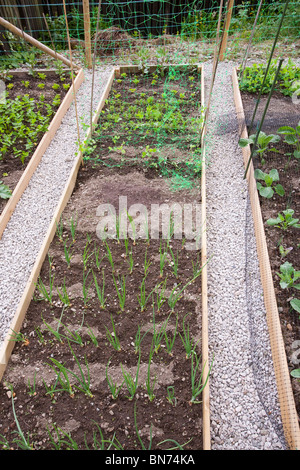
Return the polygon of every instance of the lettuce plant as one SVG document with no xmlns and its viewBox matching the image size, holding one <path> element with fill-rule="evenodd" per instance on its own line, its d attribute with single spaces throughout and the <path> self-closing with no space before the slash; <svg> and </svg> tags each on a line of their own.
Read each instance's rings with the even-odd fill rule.
<svg viewBox="0 0 300 470">
<path fill-rule="evenodd" d="M 282 197 L 285 193 L 284 189 L 281 184 L 277 183 L 279 180 L 279 175 L 277 169 L 272 169 L 268 174 L 257 168 L 254 173 L 255 180 L 261 180 L 257 181 L 257 188 L 261 196 L 267 198 L 272 198 L 275 192 Z M 265 185 L 263 185 L 260 181 L 262 181 Z"/>
<path fill-rule="evenodd" d="M 291 227 L 298 228 L 300 228 L 300 224 L 298 223 L 299 219 L 297 218 L 298 219 L 293 218 L 294 213 L 294 209 L 288 209 L 279 214 L 278 212 L 277 218 L 273 219 L 274 218 L 271 218 L 267 220 L 267 224 L 270 226 L 274 226 L 283 230 L 286 230 Z"/>
<path fill-rule="evenodd" d="M 284 135 L 285 137 L 284 142 L 294 147 L 295 147 L 293 154 L 295 158 L 300 159 L 300 120 L 296 128 L 294 128 L 290 126 L 283 126 L 281 127 L 277 130 L 278 134 Z"/>
<path fill-rule="evenodd" d="M 286 262 L 280 266 L 280 273 L 277 273 L 280 279 L 280 285 L 282 289 L 286 289 L 293 288 L 300 290 L 300 283 L 296 283 L 300 278 L 300 271 L 296 271 L 293 266 L 290 262 Z"/>
</svg>

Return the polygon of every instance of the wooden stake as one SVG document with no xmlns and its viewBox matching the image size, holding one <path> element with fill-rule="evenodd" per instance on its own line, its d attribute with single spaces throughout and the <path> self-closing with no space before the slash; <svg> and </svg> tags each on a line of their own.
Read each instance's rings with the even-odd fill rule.
<svg viewBox="0 0 300 470">
<path fill-rule="evenodd" d="M 220 59 L 218 60 L 222 61 L 224 60 L 224 56 L 226 49 L 227 45 L 228 33 L 231 21 L 232 13 L 233 8 L 234 0 L 229 0 L 228 3 L 228 9 L 226 18 L 226 22 L 225 27 L 224 34 L 221 46 L 220 57 Z"/>
<path fill-rule="evenodd" d="M 91 44 L 90 21 L 90 17 L 89 0 L 83 0 L 83 12 L 84 24 L 85 44 L 85 55 L 88 69 L 92 68 Z"/>
<path fill-rule="evenodd" d="M 58 54 L 50 48 L 43 44 L 42 43 L 26 33 L 22 31 L 18 28 L 6 20 L 4 18 L 0 17 L 0 24 L 14 34 L 20 37 L 25 40 L 31 44 L 35 47 L 39 49 L 43 52 L 55 58 L 60 60 L 66 65 L 70 68 L 71 64 L 70 60 L 60 54 Z M 80 68 L 77 65 L 76 68 Z"/>
</svg>

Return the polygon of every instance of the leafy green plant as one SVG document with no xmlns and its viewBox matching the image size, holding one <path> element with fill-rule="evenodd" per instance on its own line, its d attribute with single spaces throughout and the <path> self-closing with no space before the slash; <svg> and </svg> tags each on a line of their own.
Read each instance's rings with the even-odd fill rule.
<svg viewBox="0 0 300 470">
<path fill-rule="evenodd" d="M 278 170 L 272 169 L 268 174 L 257 168 L 254 172 L 254 176 L 256 180 L 261 180 L 257 181 L 257 188 L 261 196 L 269 199 L 273 197 L 275 191 L 279 196 L 283 196 L 285 193 L 284 189 L 281 184 L 278 183 L 279 177 Z M 260 181 L 264 182 L 265 186 L 260 182 Z"/>
<path fill-rule="evenodd" d="M 293 266 L 290 262 L 287 261 L 281 265 L 280 268 L 280 273 L 277 273 L 280 279 L 280 285 L 282 289 L 286 289 L 293 288 L 300 290 L 300 283 L 296 283 L 299 278 L 300 280 L 300 271 L 296 271 Z"/>
<path fill-rule="evenodd" d="M 288 209 L 281 212 L 283 213 L 278 213 L 278 215 L 276 219 L 271 218 L 267 220 L 267 224 L 270 226 L 274 226 L 281 229 L 285 231 L 289 228 L 293 227 L 296 228 L 300 228 L 300 224 L 298 223 L 299 219 L 297 219 L 293 218 L 294 213 L 294 209 Z"/>
<path fill-rule="evenodd" d="M 0 198 L 3 199 L 9 199 L 11 197 L 12 193 L 12 192 L 8 186 L 6 185 L 1 181 L 0 182 Z"/>
<path fill-rule="evenodd" d="M 293 309 L 298 313 L 300 314 L 300 299 L 294 298 L 290 300 L 290 304 Z"/>
<path fill-rule="evenodd" d="M 284 142 L 296 148 L 295 149 L 293 153 L 293 154 L 296 159 L 300 159 L 300 120 L 298 124 L 295 129 L 294 127 L 288 126 L 284 126 L 280 127 L 277 131 L 277 133 L 285 136 Z"/>
<path fill-rule="evenodd" d="M 264 163 L 264 156 L 266 151 L 268 150 L 269 144 L 273 143 L 277 143 L 280 141 L 280 137 L 278 135 L 272 134 L 268 135 L 261 131 L 258 136 L 254 153 L 254 155 L 260 155 L 262 163 L 263 165 Z M 256 138 L 256 134 L 252 134 L 249 138 L 241 138 L 239 141 L 239 146 L 243 148 L 247 146 L 248 145 L 253 145 L 255 142 Z M 269 149 L 274 151 L 274 148 Z"/>
</svg>

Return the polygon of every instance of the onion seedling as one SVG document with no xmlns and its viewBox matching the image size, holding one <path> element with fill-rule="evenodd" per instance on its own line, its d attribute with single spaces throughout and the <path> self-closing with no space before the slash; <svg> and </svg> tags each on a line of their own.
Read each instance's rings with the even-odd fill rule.
<svg viewBox="0 0 300 470">
<path fill-rule="evenodd" d="M 105 327 L 106 331 L 106 335 L 110 343 L 116 351 L 120 351 L 121 349 L 120 343 L 116 333 L 114 321 L 112 316 L 111 314 L 111 319 L 113 330 L 112 334 L 106 326 Z"/>
<path fill-rule="evenodd" d="M 104 269 L 102 272 L 103 275 L 102 288 L 99 287 L 95 273 L 92 271 L 94 282 L 96 288 L 98 299 L 100 303 L 100 307 L 103 309 L 105 308 L 106 304 L 106 298 L 104 294 L 105 286 L 105 280 Z"/>
<path fill-rule="evenodd" d="M 151 364 L 154 352 L 152 347 L 149 355 L 146 382 L 145 382 L 148 395 L 150 401 L 151 403 L 154 399 L 155 398 L 154 391 L 156 380 L 156 375 L 154 378 L 152 382 L 151 383 L 150 370 Z"/>
<path fill-rule="evenodd" d="M 183 323 L 182 327 L 183 331 L 183 336 L 179 331 L 179 337 L 180 335 L 186 354 L 186 359 L 190 358 L 192 353 L 193 354 L 198 343 L 193 344 L 194 342 L 193 338 L 190 337 L 190 334 L 189 323 L 187 327 L 185 325 L 185 321 L 186 317 L 190 314 L 187 314 L 183 319 Z"/>
<path fill-rule="evenodd" d="M 167 331 L 166 329 L 164 335 L 165 339 L 166 347 L 169 354 L 172 355 L 172 352 L 174 345 L 177 333 L 178 323 L 178 316 L 176 316 L 176 321 L 175 330 L 173 335 L 170 339 L 168 336 Z"/>
<path fill-rule="evenodd" d="M 196 352 L 193 352 L 191 356 L 191 380 L 192 394 L 190 402 L 192 404 L 198 404 L 202 402 L 197 400 L 197 398 L 202 392 L 206 385 L 211 371 L 213 360 L 210 366 L 207 376 L 203 383 L 203 376 L 205 367 L 205 363 L 200 373 L 200 363 L 201 357 L 198 358 Z M 195 365 L 193 364 L 195 359 Z"/>
<path fill-rule="evenodd" d="M 124 311 L 126 298 L 126 280 L 125 276 L 122 277 L 122 281 L 118 275 L 119 284 L 121 288 L 120 291 L 115 278 L 113 274 L 113 280 L 117 294 L 119 299 L 119 303 L 121 311 Z"/>
<path fill-rule="evenodd" d="M 176 407 L 177 403 L 177 398 L 175 396 L 175 391 L 174 386 L 168 386 L 167 389 L 167 399 L 172 405 Z"/>
<path fill-rule="evenodd" d="M 124 369 L 122 363 L 121 366 L 125 384 L 129 393 L 130 394 L 126 397 L 130 400 L 131 400 L 133 399 L 137 389 L 138 385 L 138 379 L 140 366 L 141 358 L 141 354 L 139 354 L 139 356 L 136 373 L 135 378 L 135 379 L 131 376 L 130 372 L 126 372 Z"/>
<path fill-rule="evenodd" d="M 110 360 L 109 360 L 106 367 L 106 378 L 109 388 L 111 392 L 112 397 L 114 400 L 117 399 L 118 396 L 121 390 L 124 383 L 124 380 L 118 387 L 117 383 L 113 382 L 113 381 L 109 375 L 108 377 L 108 367 L 110 363 Z"/>
</svg>

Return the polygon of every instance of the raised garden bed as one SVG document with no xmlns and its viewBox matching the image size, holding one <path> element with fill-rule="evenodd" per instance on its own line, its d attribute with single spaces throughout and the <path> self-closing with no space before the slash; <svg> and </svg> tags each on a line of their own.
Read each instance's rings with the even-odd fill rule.
<svg viewBox="0 0 300 470">
<path fill-rule="evenodd" d="M 5 86 L 5 103 L 1 104 L 1 114 L 3 121 L 1 127 L 0 169 L 2 182 L 8 187 L 11 193 L 14 191 L 24 171 L 42 139 L 62 104 L 68 92 L 72 86 L 70 72 L 65 69 L 59 70 L 41 70 L 32 73 L 24 71 L 12 71 L 5 73 L 2 79 Z M 8 199 L 0 197 L 0 214 L 3 210 Z M 64 113 L 68 107 L 64 106 Z"/>
<path fill-rule="evenodd" d="M 199 149 L 201 125 L 201 77 L 198 69 L 181 71 L 171 68 L 162 75 L 156 70 L 145 75 L 120 71 L 103 109 L 98 127 L 84 155 L 84 166 L 80 169 L 74 191 L 57 227 L 56 233 L 41 271 L 36 290 L 20 333 L 12 336 L 15 345 L 11 360 L 3 377 L 1 392 L 1 440 L 3 445 L 18 447 L 13 434 L 17 420 L 29 443 L 38 449 L 94 448 L 151 449 L 181 448 L 202 450 L 204 438 L 201 388 L 206 382 L 211 364 L 203 364 L 202 352 L 201 243 L 201 153 Z M 109 215 L 107 230 L 103 230 L 105 205 Z M 154 208 L 166 209 L 160 220 L 155 217 Z M 178 225 L 180 209 L 186 224 Z M 122 212 L 119 205 L 126 200 L 127 211 Z M 105 238 L 109 231 L 115 232 L 115 238 Z M 111 219 L 114 209 L 120 218 Z M 146 226 L 143 210 L 149 215 Z M 118 225 L 125 217 L 126 225 Z M 102 304 L 102 287 L 105 300 Z"/>
<path fill-rule="evenodd" d="M 299 160 L 293 155 L 295 147 L 285 142 L 285 137 L 277 130 L 283 126 L 291 126 L 295 128 L 300 120 L 300 113 L 292 99 L 277 91 L 271 100 L 262 130 L 267 136 L 274 135 L 273 141 L 268 144 L 265 150 L 254 156 L 253 165 L 249 167 L 248 178 L 255 222 L 258 248 L 261 258 L 261 269 L 265 290 L 266 305 L 268 310 L 271 340 L 278 345 L 274 348 L 273 355 L 275 364 L 284 371 L 284 355 L 287 360 L 287 373 L 277 377 L 280 395 L 286 399 L 281 401 L 281 407 L 287 429 L 287 436 L 293 441 L 293 435 L 299 440 L 299 430 L 297 426 L 297 419 L 293 412 L 293 403 L 288 391 L 291 384 L 295 407 L 298 414 L 300 410 L 299 381 L 291 376 L 292 371 L 299 368 L 299 333 L 300 319 L 299 314 L 291 305 L 290 301 L 295 298 L 299 298 L 299 290 L 293 287 L 285 288 L 279 274 L 283 272 L 281 266 L 288 262 L 299 272 L 300 260 L 299 229 L 295 226 L 286 226 L 285 230 L 280 223 L 275 223 L 279 213 L 283 215 L 286 210 L 294 210 L 290 217 L 298 219 L 300 214 L 299 193 Z M 242 130 L 250 124 L 258 95 L 240 91 L 241 103 L 236 92 L 237 109 L 240 113 Z M 257 179 L 258 170 L 268 175 L 276 175 L 272 185 L 273 193 L 261 188 L 260 184 L 265 188 L 267 183 L 261 178 Z M 251 135 L 255 134 L 258 123 L 266 104 L 267 96 L 262 96 Z M 244 148 L 245 167 L 251 152 Z M 257 186 L 257 205 L 254 196 L 254 187 Z M 283 350 L 280 351 L 280 335 L 283 339 Z M 272 278 L 268 280 L 268 268 L 269 264 Z M 264 237 L 266 242 L 266 253 L 264 249 Z M 276 324 L 276 316 L 278 316 L 278 330 Z M 238 82 L 233 74 L 234 83 Z M 244 129 L 243 138 L 247 137 Z M 263 142 L 258 148 L 263 149 Z M 294 426 L 292 432 L 289 426 Z M 276 171 L 278 172 L 278 181 Z"/>
</svg>

